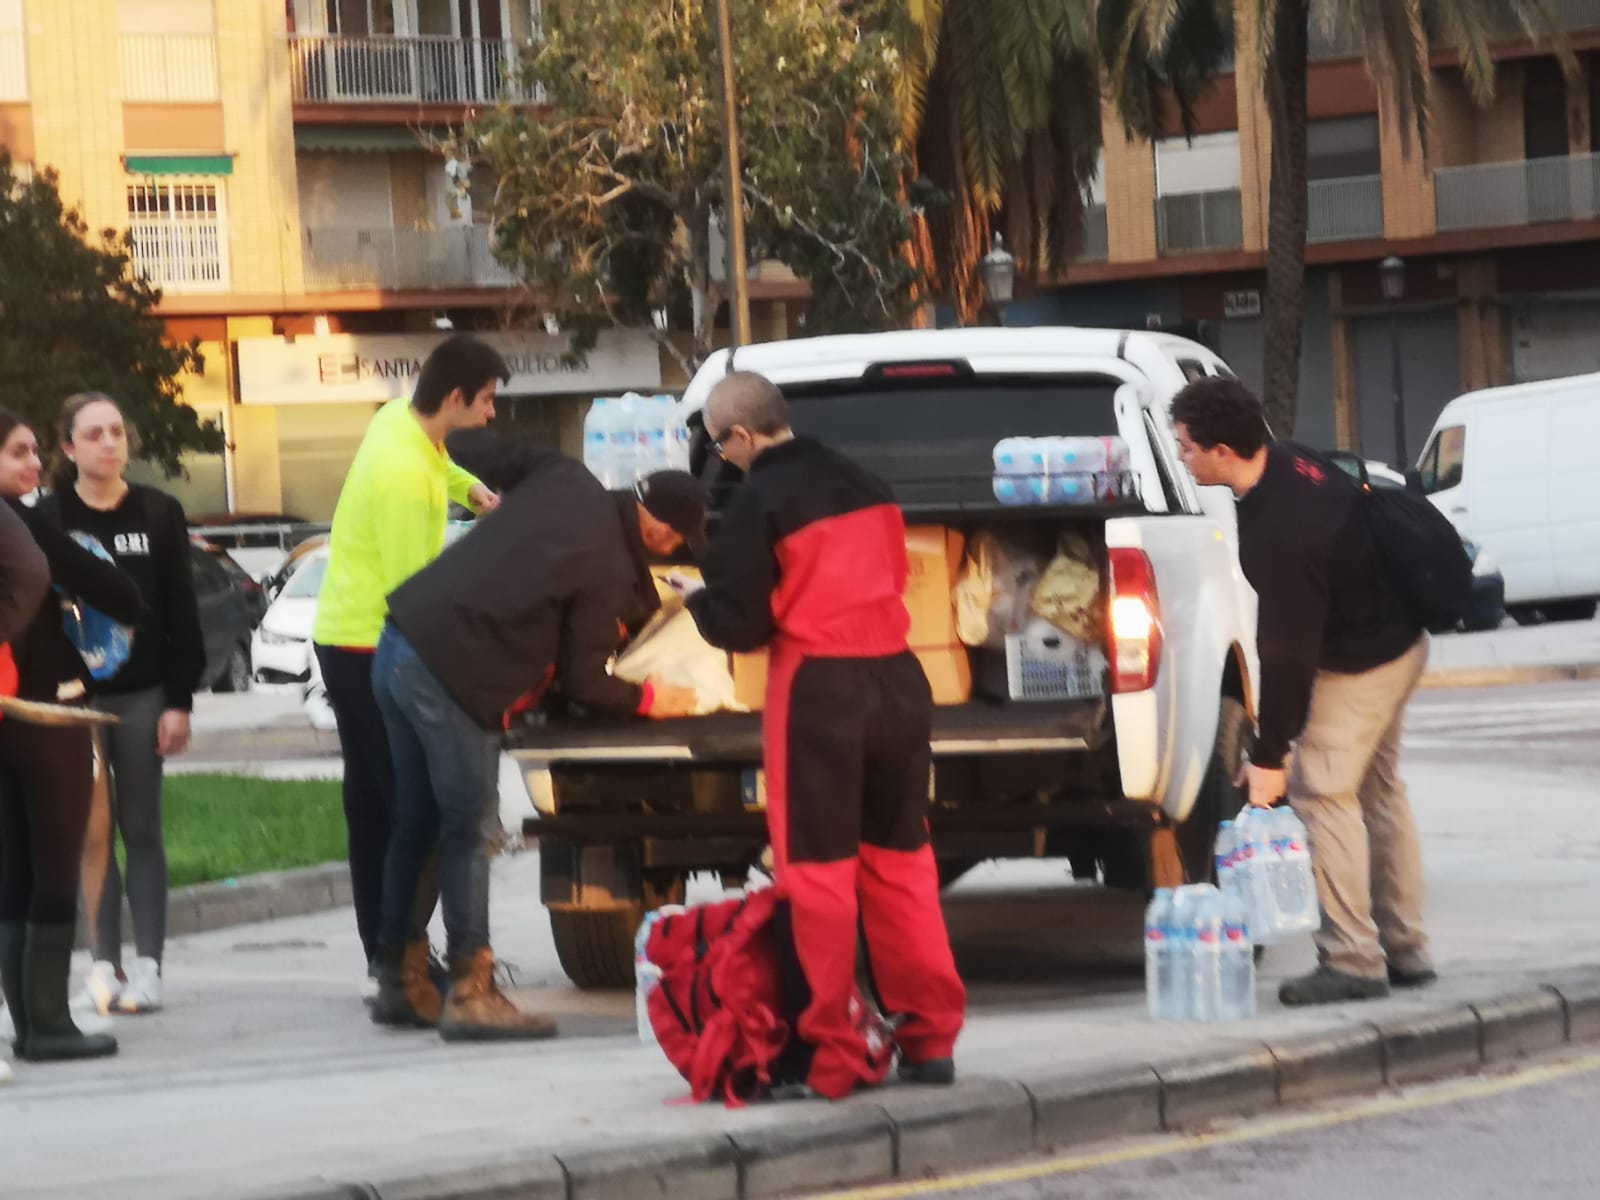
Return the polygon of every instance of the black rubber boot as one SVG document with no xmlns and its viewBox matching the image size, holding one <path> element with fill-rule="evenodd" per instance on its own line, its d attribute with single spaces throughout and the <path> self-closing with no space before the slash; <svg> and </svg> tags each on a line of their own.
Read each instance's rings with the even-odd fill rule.
<svg viewBox="0 0 1600 1200">
<path fill-rule="evenodd" d="M 27 1037 L 19 1038 L 15 1049 L 19 1058 L 36 1062 L 103 1057 L 117 1052 L 117 1040 L 109 1034 L 84 1034 L 76 1027 L 68 1008 L 68 981 L 75 930 L 72 924 L 31 924 L 27 925 L 23 961 L 23 1008 L 26 1014 Z"/>
<path fill-rule="evenodd" d="M 1405 968 L 1390 964 L 1387 970 L 1389 982 L 1392 988 L 1409 989 L 1424 987 L 1437 981 L 1438 977 L 1437 973 L 1432 967 Z"/>
<path fill-rule="evenodd" d="M 10 1013 L 15 1030 L 13 1046 L 19 1045 L 26 1035 L 27 1023 L 23 999 L 23 965 L 26 940 L 26 924 L 21 921 L 2 921 L 0 925 L 0 992 Z"/>
</svg>

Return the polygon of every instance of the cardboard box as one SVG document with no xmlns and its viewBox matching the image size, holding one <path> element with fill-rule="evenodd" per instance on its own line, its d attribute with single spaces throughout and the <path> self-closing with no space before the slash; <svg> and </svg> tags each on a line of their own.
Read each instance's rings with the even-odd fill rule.
<svg viewBox="0 0 1600 1200">
<path fill-rule="evenodd" d="M 928 678 L 936 705 L 956 705 L 966 703 L 972 698 L 973 678 L 968 648 L 959 643 L 946 646 L 931 648 L 917 648 L 914 652 Z"/>
<path fill-rule="evenodd" d="M 961 533 L 941 526 L 909 526 L 906 533 L 909 569 L 905 601 L 912 620 L 907 642 L 914 648 L 928 647 L 942 649 L 958 643 L 952 590 L 962 565 L 965 539 Z"/>
<path fill-rule="evenodd" d="M 764 709 L 768 670 L 768 653 L 763 650 L 752 653 L 736 653 L 731 656 L 731 668 L 734 681 L 736 700 L 754 713 Z"/>
</svg>

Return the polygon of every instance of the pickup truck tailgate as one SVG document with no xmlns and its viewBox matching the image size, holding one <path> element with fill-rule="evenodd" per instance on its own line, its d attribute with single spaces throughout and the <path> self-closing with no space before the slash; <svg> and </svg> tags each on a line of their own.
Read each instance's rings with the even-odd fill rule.
<svg viewBox="0 0 1600 1200">
<path fill-rule="evenodd" d="M 513 731 L 507 747 L 520 763 L 532 765 L 670 762 L 718 764 L 755 764 L 761 761 L 761 715 L 741 713 L 720 713 L 702 717 L 658 721 L 606 718 L 554 723 Z M 1097 746 L 1104 735 L 1107 718 L 1103 699 L 997 705 L 979 702 L 935 708 L 932 729 L 932 746 L 935 757 L 1080 751 Z"/>
</svg>

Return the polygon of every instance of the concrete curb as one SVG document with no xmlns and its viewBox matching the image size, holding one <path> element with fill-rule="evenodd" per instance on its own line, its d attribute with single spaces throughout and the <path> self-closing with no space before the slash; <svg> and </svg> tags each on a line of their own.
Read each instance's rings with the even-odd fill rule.
<svg viewBox="0 0 1600 1200">
<path fill-rule="evenodd" d="M 1600 679 L 1600 663 L 1586 663 L 1467 668 L 1450 668 L 1426 671 L 1418 686 L 1424 689 L 1481 688 L 1570 681 L 1586 681 Z"/>
<path fill-rule="evenodd" d="M 169 893 L 168 922 L 168 936 L 181 936 L 265 921 L 305 915 L 353 904 L 348 865 L 339 862 L 275 872 L 260 873 L 231 880 L 174 888 Z M 130 909 L 124 900 L 122 919 L 124 941 L 131 945 L 133 938 Z M 80 915 L 76 946 L 80 949 L 88 947 L 86 925 Z"/>
<path fill-rule="evenodd" d="M 358 1184 L 316 1181 L 271 1193 L 270 1200 L 619 1200 L 692 1196 L 699 1200 L 739 1200 L 925 1176 L 1114 1138 L 1158 1134 L 1332 1096 L 1355 1094 L 1466 1073 L 1569 1044 L 1600 1040 L 1600 970 L 1563 972 L 1536 987 L 1378 1023 L 1354 1023 L 1347 1029 L 1259 1044 L 1237 1044 L 1218 1055 L 1094 1074 L 1043 1076 L 1016 1081 L 972 1079 L 948 1090 L 888 1089 L 835 1106 L 795 1105 L 792 1123 L 641 1145 L 536 1153 L 524 1159 L 468 1165 L 395 1181 Z"/>
</svg>

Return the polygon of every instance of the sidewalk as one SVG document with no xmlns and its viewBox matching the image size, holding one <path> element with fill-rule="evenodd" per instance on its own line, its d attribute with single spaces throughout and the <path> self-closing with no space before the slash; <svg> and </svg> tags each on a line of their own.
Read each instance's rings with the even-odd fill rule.
<svg viewBox="0 0 1600 1200">
<path fill-rule="evenodd" d="M 1583 622 L 1563 622 L 1520 628 L 1509 622 L 1500 629 L 1490 632 L 1436 636 L 1431 641 L 1429 671 L 1423 686 L 1487 686 L 1499 683 L 1537 682 L 1548 678 L 1586 678 L 1600 674 L 1600 619 Z"/>
<path fill-rule="evenodd" d="M 808 1101 L 740 1110 L 680 1104 L 686 1088 L 656 1051 L 635 1041 L 631 995 L 576 993 L 562 979 L 539 904 L 536 854 L 496 862 L 495 925 L 498 952 L 518 969 L 519 999 L 562 1020 L 560 1040 L 524 1046 L 448 1046 L 427 1033 L 396 1033 L 371 1027 L 355 996 L 361 966 L 347 910 L 175 939 L 168 957 L 168 1010 L 116 1022 L 123 1054 L 104 1063 L 17 1067 L 17 1081 L 0 1092 L 7 1193 L 44 1199 L 113 1191 L 122 1200 L 246 1195 L 273 1198 L 531 1196 L 758 1196 L 863 1181 L 1104 1137 L 1179 1127 L 1337 1090 L 1367 1091 L 1555 1045 L 1568 1036 L 1600 1036 L 1600 852 L 1587 796 L 1515 773 L 1436 767 L 1412 772 L 1428 857 L 1431 922 L 1444 983 L 1414 996 L 1310 1012 L 1285 1012 L 1271 997 L 1277 980 L 1311 965 L 1308 942 L 1273 950 L 1263 966 L 1262 1015 L 1253 1022 L 1211 1027 L 1152 1027 L 1143 1014 L 1136 898 L 1064 886 L 1057 863 L 981 868 L 951 894 L 951 924 L 974 1007 L 958 1056 L 963 1082 L 948 1092 L 889 1087 L 838 1106 Z"/>
</svg>

